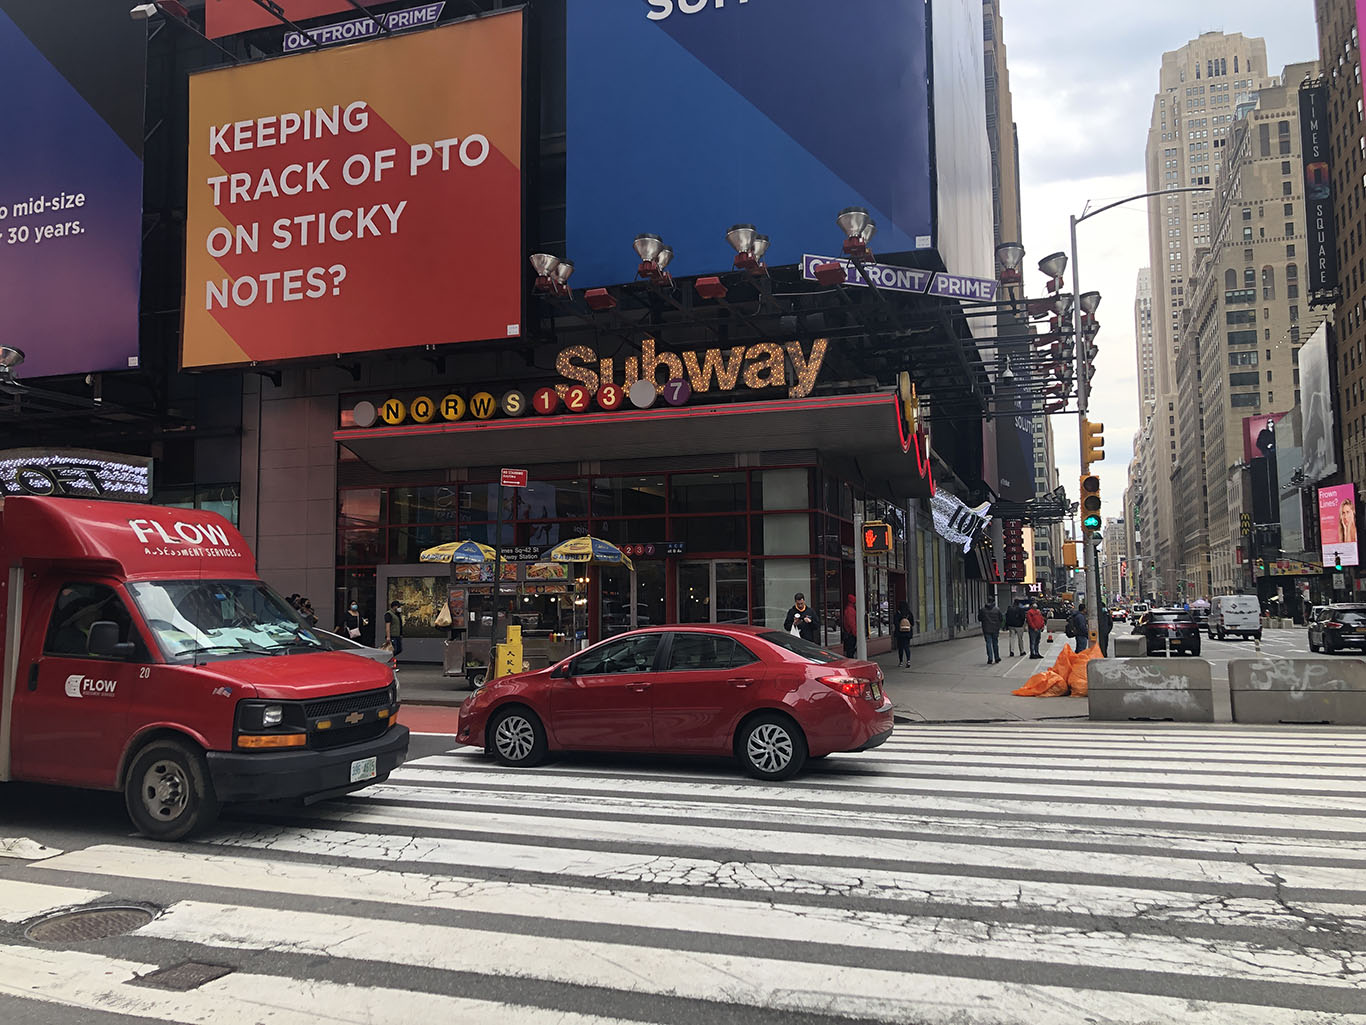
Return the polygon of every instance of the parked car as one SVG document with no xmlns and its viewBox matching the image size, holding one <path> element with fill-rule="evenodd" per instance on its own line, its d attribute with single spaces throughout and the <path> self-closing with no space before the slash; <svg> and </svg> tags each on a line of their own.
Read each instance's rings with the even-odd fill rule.
<svg viewBox="0 0 1366 1025">
<path fill-rule="evenodd" d="M 1208 624 L 1209 638 L 1223 640 L 1230 635 L 1260 639 L 1262 635 L 1260 600 L 1254 595 L 1219 595 L 1214 598 Z"/>
<path fill-rule="evenodd" d="M 892 706 L 884 691 L 882 671 L 875 663 L 851 659 L 773 628 L 738 625 L 658 626 L 614 636 L 547 669 L 499 678 L 489 682 L 461 705 L 457 733 L 459 743 L 483 747 L 505 766 L 533 766 L 553 750 L 641 752 L 734 756 L 755 777 L 778 781 L 795 777 L 807 760 L 834 752 L 866 750 L 886 742 L 893 730 Z"/>
<path fill-rule="evenodd" d="M 1151 656 L 1160 652 L 1181 650 L 1195 656 L 1201 655 L 1201 635 L 1193 614 L 1190 610 L 1170 608 L 1151 609 L 1135 624 L 1134 633 L 1144 635 L 1146 639 L 1147 654 Z"/>
<path fill-rule="evenodd" d="M 1349 647 L 1366 649 L 1366 604 L 1336 604 L 1320 607 L 1308 627 L 1308 638 L 1311 651 L 1321 651 L 1332 654 Z"/>
</svg>

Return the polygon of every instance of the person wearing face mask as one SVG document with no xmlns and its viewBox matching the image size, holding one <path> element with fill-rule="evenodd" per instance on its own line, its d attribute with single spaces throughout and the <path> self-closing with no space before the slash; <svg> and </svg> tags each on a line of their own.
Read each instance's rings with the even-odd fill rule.
<svg viewBox="0 0 1366 1025">
<path fill-rule="evenodd" d="M 353 640 L 359 640 L 363 626 L 368 622 L 360 617 L 358 602 L 353 599 L 342 616 L 336 632 Z"/>
</svg>

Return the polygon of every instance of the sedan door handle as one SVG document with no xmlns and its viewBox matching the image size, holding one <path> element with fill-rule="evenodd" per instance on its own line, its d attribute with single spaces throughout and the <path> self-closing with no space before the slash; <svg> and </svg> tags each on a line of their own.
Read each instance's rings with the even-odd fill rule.
<svg viewBox="0 0 1366 1025">
<path fill-rule="evenodd" d="M 746 677 L 729 678 L 726 682 L 731 685 L 740 688 L 746 687 L 756 682 L 754 678 Z"/>
<path fill-rule="evenodd" d="M 637 693 L 645 693 L 650 689 L 651 683 L 636 683 L 634 684 L 628 684 L 628 690 Z"/>
</svg>

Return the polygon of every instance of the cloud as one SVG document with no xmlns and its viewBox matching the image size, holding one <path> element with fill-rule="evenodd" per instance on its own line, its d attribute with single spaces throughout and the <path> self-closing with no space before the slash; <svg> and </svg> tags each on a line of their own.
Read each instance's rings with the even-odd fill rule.
<svg viewBox="0 0 1366 1025">
<path fill-rule="evenodd" d="M 1005 0 L 1002 5 L 1014 111 L 1020 139 L 1024 238 L 1028 286 L 1036 294 L 1043 278 L 1033 269 L 1039 258 L 1053 251 L 1070 251 L 1069 216 L 1147 190 L 1144 166 L 1148 126 L 1163 53 L 1180 48 L 1202 32 L 1214 30 L 1265 37 L 1271 70 L 1318 56 L 1313 0 L 1251 0 L 1217 9 L 1187 0 L 1151 0 L 1138 4 Z M 1078 255 L 1082 290 L 1101 290 L 1099 353 L 1091 403 L 1091 419 L 1105 422 L 1106 460 L 1100 469 L 1106 516 L 1120 516 L 1133 436 L 1139 425 L 1133 308 L 1137 273 L 1148 264 L 1147 203 L 1137 200 L 1078 226 Z M 1080 463 L 1076 414 L 1053 417 L 1059 475 L 1070 496 L 1075 500 Z"/>
</svg>

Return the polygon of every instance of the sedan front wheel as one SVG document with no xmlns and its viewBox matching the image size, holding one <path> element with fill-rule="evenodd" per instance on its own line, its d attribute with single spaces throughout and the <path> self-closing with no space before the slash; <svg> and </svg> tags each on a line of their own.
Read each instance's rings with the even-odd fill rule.
<svg viewBox="0 0 1366 1025">
<path fill-rule="evenodd" d="M 545 730 L 538 716 L 529 709 L 521 706 L 513 706 L 496 712 L 487 727 L 487 748 L 501 764 L 513 767 L 527 767 L 539 764 L 545 757 L 547 746 Z"/>
<path fill-rule="evenodd" d="M 758 715 L 746 724 L 737 741 L 737 755 L 749 773 L 757 778 L 774 781 L 792 779 L 802 768 L 807 758 L 807 744 L 803 733 L 790 718 L 774 713 Z"/>
</svg>

